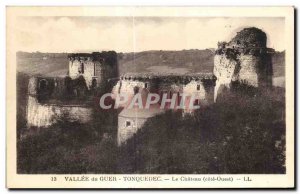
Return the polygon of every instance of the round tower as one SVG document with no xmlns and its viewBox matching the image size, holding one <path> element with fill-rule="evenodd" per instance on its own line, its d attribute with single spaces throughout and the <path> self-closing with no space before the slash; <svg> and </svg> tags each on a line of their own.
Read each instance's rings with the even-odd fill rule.
<svg viewBox="0 0 300 194">
<path fill-rule="evenodd" d="M 266 44 L 267 42 L 267 37 L 266 33 L 259 29 L 254 27 L 246 28 L 237 33 L 237 34 L 229 43 L 223 42 L 218 44 L 218 48 L 215 55 L 214 62 L 214 73 L 217 78 L 215 92 L 215 100 L 220 92 L 220 88 L 230 88 L 231 83 L 234 81 L 238 81 L 247 85 L 255 87 L 267 87 L 272 86 L 272 60 L 271 55 L 274 51 L 273 49 L 267 48 Z"/>
</svg>

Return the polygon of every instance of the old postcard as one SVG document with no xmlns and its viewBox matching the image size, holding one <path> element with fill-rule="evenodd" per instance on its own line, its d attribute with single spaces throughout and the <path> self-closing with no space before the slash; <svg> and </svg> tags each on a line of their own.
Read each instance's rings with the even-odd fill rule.
<svg viewBox="0 0 300 194">
<path fill-rule="evenodd" d="M 293 188 L 295 184 L 294 119 L 294 7 L 7 7 L 7 188 L 212 188 Z"/>
</svg>

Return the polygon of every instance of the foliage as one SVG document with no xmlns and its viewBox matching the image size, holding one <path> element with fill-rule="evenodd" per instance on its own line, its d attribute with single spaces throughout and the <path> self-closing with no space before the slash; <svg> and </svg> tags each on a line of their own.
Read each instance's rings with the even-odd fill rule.
<svg viewBox="0 0 300 194">
<path fill-rule="evenodd" d="M 104 121 L 100 124 L 94 121 L 92 124 L 82 124 L 75 122 L 70 122 L 67 114 L 61 117 L 56 124 L 46 128 L 42 128 L 38 129 L 34 128 L 27 129 L 26 133 L 17 141 L 17 152 L 18 150 L 17 163 L 18 173 L 32 174 L 37 173 L 56 173 L 60 174 L 71 173 L 114 173 L 116 170 L 116 157 L 117 151 L 116 142 L 114 136 L 116 126 L 107 124 L 109 123 L 104 120 L 111 121 L 110 117 L 108 113 L 95 113 L 94 117 L 100 121 Z"/>
<path fill-rule="evenodd" d="M 29 76 L 23 73 L 17 73 L 17 130 L 18 137 L 19 135 L 21 130 L 25 129 L 27 124 L 26 117 L 26 110 L 27 106 L 24 106 L 27 104 L 28 96 L 23 94 L 27 94 L 28 89 L 29 77 Z"/>
<path fill-rule="evenodd" d="M 168 112 L 149 119 L 143 127 L 124 145 L 118 148 L 116 144 L 117 111 L 94 110 L 93 121 L 89 124 L 82 124 L 69 121 L 67 114 L 61 117 L 55 125 L 40 129 L 32 128 L 24 130 L 26 125 L 25 115 L 26 105 L 26 99 L 21 99 L 22 95 L 28 88 L 18 84 L 18 131 L 18 136 L 22 136 L 17 140 L 17 167 L 18 173 L 117 173 L 229 173 L 285 173 L 285 107 L 284 88 L 274 88 L 270 90 L 259 90 L 241 85 L 233 86 L 233 93 L 223 94 L 217 103 L 200 109 L 191 116 L 182 117 L 181 112 Z M 25 75 L 18 75 L 18 83 L 28 79 Z"/>
<path fill-rule="evenodd" d="M 149 120 L 140 131 L 121 148 L 119 169 L 120 167 L 121 172 L 132 173 L 201 173 L 273 173 L 284 173 L 285 147 L 276 145 L 285 145 L 285 123 L 283 115 L 284 109 L 284 101 L 275 101 L 274 98 L 265 96 L 263 92 L 255 96 L 242 96 L 238 94 L 223 96 L 223 99 L 217 103 L 208 107 L 200 109 L 193 117 L 189 116 L 182 118 L 180 113 L 168 112 L 164 115 L 158 116 Z"/>
</svg>

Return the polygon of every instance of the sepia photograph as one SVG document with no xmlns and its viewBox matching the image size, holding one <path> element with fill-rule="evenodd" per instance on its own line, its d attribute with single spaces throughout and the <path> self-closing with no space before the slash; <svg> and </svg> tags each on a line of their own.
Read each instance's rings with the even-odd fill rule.
<svg viewBox="0 0 300 194">
<path fill-rule="evenodd" d="M 57 9 L 49 7 L 7 7 L 7 67 L 8 147 L 7 173 L 9 186 L 13 188 L 26 187 L 26 183 L 18 181 L 28 177 L 45 183 L 37 186 L 37 182 L 28 183 L 28 187 L 42 187 L 61 188 L 64 184 L 71 188 L 81 187 L 90 188 L 229 188 L 256 188 L 294 187 L 294 31 L 294 7 L 240 8 L 206 8 L 211 14 L 203 12 L 203 8 L 166 8 L 157 9 L 148 7 L 124 8 L 109 7 L 101 8 L 66 7 Z"/>
</svg>

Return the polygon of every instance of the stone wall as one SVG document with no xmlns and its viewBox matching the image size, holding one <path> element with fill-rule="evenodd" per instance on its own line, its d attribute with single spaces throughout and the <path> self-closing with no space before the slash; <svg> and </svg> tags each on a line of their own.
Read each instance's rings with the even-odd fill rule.
<svg viewBox="0 0 300 194">
<path fill-rule="evenodd" d="M 92 81 L 94 78 L 97 82 L 97 85 L 99 85 L 102 72 L 101 68 L 101 63 L 96 61 L 86 60 L 87 61 L 81 60 L 70 60 L 69 63 L 69 75 L 73 80 L 81 75 L 85 78 L 88 88 L 91 88 L 92 86 Z"/>
<path fill-rule="evenodd" d="M 150 82 L 148 81 L 143 81 L 127 80 L 120 80 L 118 84 L 119 88 L 120 89 L 116 89 L 120 92 L 118 93 L 125 93 L 129 95 L 134 95 L 134 88 L 140 88 L 138 89 L 144 88 L 145 88 L 145 90 L 147 85 L 147 89 L 153 88 L 150 86 L 152 86 Z"/>
<path fill-rule="evenodd" d="M 124 143 L 136 133 L 141 128 L 142 128 L 146 121 L 150 118 L 156 115 L 163 113 L 163 112 L 165 112 L 157 107 L 156 108 L 144 109 L 123 109 L 121 113 L 119 114 L 118 119 L 118 131 L 117 140 L 119 146 L 123 143 Z"/>
<path fill-rule="evenodd" d="M 175 79 L 175 81 L 171 80 L 171 81 L 166 78 L 162 79 L 157 78 L 149 79 L 144 80 L 137 76 L 135 78 L 127 79 L 120 79 L 113 88 L 112 93 L 116 95 L 119 94 L 126 94 L 130 100 L 133 97 L 135 88 L 139 88 L 139 92 L 144 91 L 140 89 L 146 89 L 150 92 L 159 94 L 162 99 L 163 94 L 167 93 L 167 98 L 171 98 L 175 94 L 180 95 L 184 94 L 187 96 L 194 96 L 196 101 L 200 103 L 201 105 L 205 105 L 209 104 L 213 102 L 213 97 L 215 82 L 215 78 L 205 79 L 188 77 L 186 81 L 179 81 Z M 178 97 L 176 106 L 179 105 L 180 100 Z M 177 79 L 182 79 L 179 75 Z"/>
<path fill-rule="evenodd" d="M 107 87 L 110 87 L 109 83 L 109 79 L 116 78 L 119 76 L 118 69 L 118 65 L 117 56 L 116 52 L 112 51 L 96 53 L 85 53 L 71 54 L 67 57 L 69 57 L 69 76 L 74 79 L 82 75 L 86 81 L 87 87 L 90 89 L 95 87 L 100 88 L 103 90 L 107 89 Z"/>
<path fill-rule="evenodd" d="M 144 93 L 147 92 L 148 94 L 151 87 L 151 83 L 149 81 L 145 82 L 135 80 L 119 80 L 113 88 L 112 90 L 113 98 L 114 100 L 115 98 L 115 97 L 119 95 L 126 96 L 128 101 L 125 103 L 119 104 L 119 107 L 126 107 L 129 105 L 135 94 L 135 91 L 140 93 Z"/>
<path fill-rule="evenodd" d="M 219 43 L 216 52 L 214 59 L 214 74 L 217 78 L 214 94 L 214 100 L 216 101 L 218 95 L 225 89 L 230 89 L 230 86 L 233 81 L 238 81 L 244 84 L 255 87 L 272 87 L 272 77 L 273 73 L 271 56 L 274 50 L 266 47 L 266 43 L 267 39 L 266 34 L 261 30 L 253 27 L 251 28 L 246 28 L 239 32 L 237 34 L 229 43 L 223 42 Z"/>
<path fill-rule="evenodd" d="M 40 89 L 40 85 L 45 79 L 45 84 L 56 80 L 50 78 L 33 77 L 29 79 L 28 90 L 27 114 L 27 123 L 29 127 L 35 126 L 36 127 L 45 127 L 53 124 L 59 119 L 63 116 L 70 121 L 77 121 L 81 123 L 85 123 L 90 121 L 92 113 L 92 108 L 87 106 L 83 104 L 65 104 L 57 99 L 56 102 L 58 103 L 49 103 L 52 101 L 42 101 L 42 102 L 38 100 Z M 46 89 L 48 85 L 45 85 Z"/>
<path fill-rule="evenodd" d="M 130 138 L 137 132 L 139 128 L 141 128 L 147 120 L 148 118 L 131 117 L 127 117 L 119 116 L 118 119 L 118 132 L 117 139 L 118 145 L 120 145 Z M 126 127 L 126 122 L 131 122 L 131 126 Z"/>
<path fill-rule="evenodd" d="M 199 81 L 192 81 L 186 85 L 183 86 L 183 93 L 188 96 L 194 95 L 196 99 L 198 99 L 204 102 L 206 99 L 206 90 L 204 86 L 203 82 Z"/>
<path fill-rule="evenodd" d="M 86 123 L 90 121 L 91 120 L 92 112 L 92 108 L 88 107 L 81 106 L 75 105 L 77 106 L 68 105 L 46 104 L 40 104 L 35 97 L 31 96 L 28 97 L 27 112 L 27 121 L 28 127 L 44 127 L 49 126 L 57 122 L 59 118 L 64 117 L 64 119 L 69 119 L 69 121 L 76 121 L 82 123 Z"/>
<path fill-rule="evenodd" d="M 240 68 L 238 76 L 238 79 L 239 81 L 255 87 L 258 87 L 258 67 L 262 65 L 262 61 L 261 57 L 252 55 L 241 55 L 239 61 L 240 59 Z"/>
<path fill-rule="evenodd" d="M 229 88 L 232 81 L 235 81 L 237 78 L 237 73 L 239 70 L 239 62 L 233 59 L 229 58 L 227 58 L 225 54 L 221 55 L 215 55 L 214 60 L 214 68 L 213 72 L 216 77 L 217 77 L 216 84 L 214 90 L 214 100 L 216 101 L 218 94 L 221 92 L 222 88 Z"/>
</svg>

